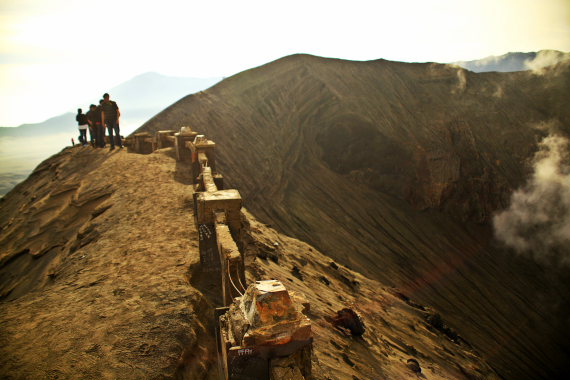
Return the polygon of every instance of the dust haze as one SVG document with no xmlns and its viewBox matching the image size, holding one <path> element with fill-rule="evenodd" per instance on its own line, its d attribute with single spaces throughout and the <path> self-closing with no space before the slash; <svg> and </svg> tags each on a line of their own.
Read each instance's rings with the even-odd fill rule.
<svg viewBox="0 0 570 380">
<path fill-rule="evenodd" d="M 534 258 L 541 262 L 552 262 L 570 265 L 570 251 L 567 247 L 570 242 L 570 168 L 568 148 L 570 143 L 568 139 L 558 134 L 551 133 L 539 143 L 539 149 L 533 160 L 533 173 L 526 185 L 512 193 L 510 207 L 494 216 L 493 220 L 496 237 L 505 244 L 520 253 Z"/>
</svg>

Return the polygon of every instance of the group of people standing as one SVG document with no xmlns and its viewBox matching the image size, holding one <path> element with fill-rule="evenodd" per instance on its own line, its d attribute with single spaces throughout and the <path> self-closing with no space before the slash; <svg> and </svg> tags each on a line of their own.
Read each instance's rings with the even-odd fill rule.
<svg viewBox="0 0 570 380">
<path fill-rule="evenodd" d="M 106 144 L 105 139 L 105 128 L 109 136 L 110 150 L 114 149 L 116 145 L 123 149 L 119 125 L 120 111 L 116 102 L 110 100 L 109 94 L 105 93 L 100 101 L 98 106 L 91 104 L 87 113 L 83 114 L 82 109 L 78 109 L 76 119 L 80 133 L 79 139 L 81 144 L 85 147 L 88 143 L 87 138 L 87 130 L 89 130 L 89 140 L 92 146 L 98 148 L 105 148 Z"/>
</svg>

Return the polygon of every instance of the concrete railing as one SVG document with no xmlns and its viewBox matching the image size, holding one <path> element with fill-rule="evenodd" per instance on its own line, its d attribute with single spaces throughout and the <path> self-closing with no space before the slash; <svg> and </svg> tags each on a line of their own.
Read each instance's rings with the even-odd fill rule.
<svg viewBox="0 0 570 380">
<path fill-rule="evenodd" d="M 219 278 L 219 285 L 223 307 L 216 309 L 216 338 L 218 345 L 218 359 L 225 380 L 232 380 L 248 378 L 262 380 L 311 379 L 312 335 L 309 318 L 295 311 L 292 300 L 282 284 L 274 280 L 256 282 L 247 286 L 245 279 L 244 258 L 240 244 L 242 232 L 242 199 L 238 190 L 224 188 L 222 175 L 216 171 L 216 143 L 184 126 L 179 132 L 173 130 L 159 131 L 153 136 L 146 132 L 134 134 L 126 139 L 124 143 L 130 151 L 147 155 L 158 149 L 174 147 L 177 161 L 189 162 L 192 177 L 194 218 L 199 237 L 199 249 L 201 270 Z M 260 320 L 272 320 L 274 312 L 279 323 L 257 326 Z M 240 327 L 245 329 L 240 334 L 244 336 L 239 340 L 233 335 Z M 253 317 L 255 313 L 262 315 L 269 313 L 271 317 Z M 248 313 L 242 314 L 246 307 L 250 307 Z M 244 320 L 249 318 L 249 324 L 243 324 Z M 263 344 L 250 343 L 262 340 Z"/>
<path fill-rule="evenodd" d="M 155 150 L 174 146 L 177 161 L 185 161 L 190 163 L 194 189 L 194 210 L 195 222 L 199 235 L 200 262 L 203 271 L 217 273 L 220 279 L 223 306 L 229 305 L 235 297 L 243 295 L 245 288 L 244 258 L 238 247 L 241 235 L 241 215 L 242 199 L 237 189 L 223 189 L 223 176 L 216 172 L 216 166 L 215 143 L 187 127 L 182 127 L 179 133 L 174 130 L 157 131 L 154 137 L 148 132 L 137 133 L 126 139 L 125 144 L 130 151 L 143 154 L 151 153 Z"/>
</svg>

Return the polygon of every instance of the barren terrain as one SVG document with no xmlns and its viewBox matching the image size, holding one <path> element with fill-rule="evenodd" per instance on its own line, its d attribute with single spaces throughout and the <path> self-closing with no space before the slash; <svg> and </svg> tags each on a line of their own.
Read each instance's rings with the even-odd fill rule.
<svg viewBox="0 0 570 380">
<path fill-rule="evenodd" d="M 174 160 L 172 149 L 159 150 L 149 156 L 76 147 L 66 149 L 40 165 L 28 179 L 2 199 L 0 211 L 2 227 L 0 261 L 0 376 L 7 379 L 214 379 L 216 375 L 212 321 L 215 296 L 210 291 L 209 278 L 200 272 L 197 236 L 193 221 L 188 167 Z M 274 278 L 281 280 L 288 289 L 304 294 L 310 302 L 315 344 L 313 363 L 315 379 L 344 380 L 383 378 L 390 379 L 420 378 L 437 379 L 499 379 L 481 354 L 461 337 L 461 333 L 449 328 L 435 310 L 415 302 L 397 289 L 388 288 L 335 262 L 307 244 L 285 236 L 259 222 L 244 209 L 245 247 L 248 280 Z M 334 328 L 330 322 L 336 311 L 349 306 L 362 315 L 367 331 L 361 339 L 345 331 Z M 415 359 L 423 372 L 419 375 L 412 371 L 408 362 Z"/>
</svg>

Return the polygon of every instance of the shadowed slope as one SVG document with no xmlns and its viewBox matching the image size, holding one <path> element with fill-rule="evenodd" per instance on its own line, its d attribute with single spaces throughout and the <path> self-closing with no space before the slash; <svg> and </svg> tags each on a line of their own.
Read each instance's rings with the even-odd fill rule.
<svg viewBox="0 0 570 380">
<path fill-rule="evenodd" d="M 291 56 L 227 79 L 203 93 L 184 98 L 149 121 L 139 131 L 152 131 L 189 125 L 213 139 L 220 145 L 218 156 L 228 182 L 239 189 L 253 214 L 284 232 L 312 244 L 339 261 L 442 310 L 492 362 L 503 377 L 511 379 L 553 378 L 565 372 L 568 336 L 561 328 L 568 305 L 567 283 L 530 262 L 494 247 L 488 221 L 494 211 L 507 205 L 511 190 L 522 184 L 528 169 L 525 163 L 547 131 L 536 128 L 539 123 L 553 123 L 564 134 L 570 124 L 570 112 L 565 105 L 570 96 L 570 74 L 567 66 L 556 66 L 542 77 L 531 73 L 477 74 L 450 66 L 434 64 L 405 64 L 385 61 L 353 62 L 306 56 Z"/>
</svg>

